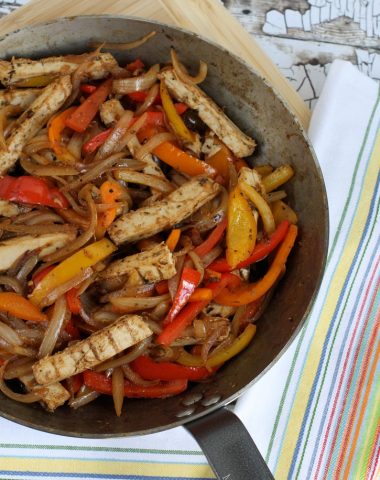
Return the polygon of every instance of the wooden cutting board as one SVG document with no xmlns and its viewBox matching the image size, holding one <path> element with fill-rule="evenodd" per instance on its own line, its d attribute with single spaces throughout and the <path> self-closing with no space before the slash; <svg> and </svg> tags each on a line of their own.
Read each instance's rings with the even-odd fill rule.
<svg viewBox="0 0 380 480">
<path fill-rule="evenodd" d="M 204 36 L 220 44 L 243 59 L 257 70 L 268 80 L 287 102 L 292 110 L 297 116 L 306 129 L 310 119 L 310 111 L 302 99 L 275 65 L 263 51 L 255 40 L 249 35 L 235 18 L 225 9 L 219 0 L 30 0 L 27 4 L 0 20 L 0 31 L 2 35 L 29 25 L 48 21 L 59 17 L 89 14 L 119 14 L 133 16 L 160 21 L 168 24 L 180 26 Z"/>
</svg>

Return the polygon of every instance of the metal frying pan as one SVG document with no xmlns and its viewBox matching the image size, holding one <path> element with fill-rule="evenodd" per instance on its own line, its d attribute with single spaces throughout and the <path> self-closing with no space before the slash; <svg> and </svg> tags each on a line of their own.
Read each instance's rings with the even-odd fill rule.
<svg viewBox="0 0 380 480">
<path fill-rule="evenodd" d="M 249 347 L 221 369 L 209 383 L 193 384 L 188 391 L 176 397 L 165 399 L 129 400 L 121 418 L 105 413 L 113 410 L 110 399 L 103 398 L 77 411 L 68 408 L 59 408 L 53 415 L 46 412 L 38 405 L 25 405 L 1 396 L 0 415 L 12 421 L 51 433 L 81 437 L 114 437 L 147 434 L 183 425 L 197 438 L 219 478 L 239 479 L 244 480 L 273 478 L 244 427 L 230 411 L 224 408 L 254 383 L 279 357 L 291 342 L 303 323 L 319 286 L 326 257 L 328 233 L 327 201 L 321 172 L 310 145 L 299 123 L 283 101 L 256 72 L 228 51 L 193 34 L 180 29 L 153 22 L 118 16 L 86 16 L 60 19 L 46 24 L 26 28 L 6 36 L 0 40 L 0 57 L 7 58 L 13 56 L 35 58 L 88 51 L 90 41 L 128 42 L 154 30 L 158 33 L 154 39 L 131 52 L 113 52 L 120 62 L 139 57 L 149 64 L 168 62 L 170 47 L 174 46 L 187 66 L 197 65 L 200 58 L 209 65 L 209 75 L 202 86 L 244 132 L 256 139 L 259 146 L 252 159 L 257 164 L 269 163 L 276 165 L 291 163 L 297 174 L 287 187 L 289 203 L 295 207 L 299 216 L 300 234 L 296 247 L 288 262 L 286 274 L 280 283 L 267 310 L 259 322 L 257 334 Z"/>
</svg>

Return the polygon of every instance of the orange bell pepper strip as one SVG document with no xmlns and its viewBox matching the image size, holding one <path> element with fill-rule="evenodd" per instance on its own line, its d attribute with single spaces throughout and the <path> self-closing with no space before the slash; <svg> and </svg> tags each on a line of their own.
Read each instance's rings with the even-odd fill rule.
<svg viewBox="0 0 380 480">
<path fill-rule="evenodd" d="M 90 123 L 94 118 L 98 111 L 100 106 L 106 99 L 110 93 L 112 88 L 112 77 L 106 80 L 90 95 L 86 99 L 66 120 L 66 126 L 80 133 L 84 132 L 88 127 Z"/>
<path fill-rule="evenodd" d="M 194 249 L 194 252 L 201 258 L 211 251 L 214 247 L 221 239 L 227 226 L 227 218 L 223 218 L 223 219 L 214 229 L 205 241 L 203 242 Z"/>
<path fill-rule="evenodd" d="M 205 162 L 185 152 L 170 142 L 163 142 L 152 151 L 162 161 L 182 173 L 192 176 L 205 174 L 214 178 L 217 174 L 216 170 Z"/>
<path fill-rule="evenodd" d="M 0 292 L 0 311 L 1 311 L 24 320 L 35 322 L 41 322 L 47 320 L 47 316 L 43 313 L 34 305 L 30 301 L 26 299 L 22 296 L 16 293 L 12 292 Z"/>
<path fill-rule="evenodd" d="M 145 66 L 141 59 L 137 58 L 137 59 L 127 64 L 126 68 L 129 72 L 133 73 L 135 70 L 144 68 Z"/>
<path fill-rule="evenodd" d="M 206 161 L 209 165 L 215 169 L 222 178 L 224 184 L 228 184 L 230 175 L 229 166 L 230 163 L 233 164 L 233 156 L 231 152 L 225 145 L 221 145 L 221 148 L 213 155 L 209 157 Z"/>
<path fill-rule="evenodd" d="M 253 251 L 256 243 L 257 229 L 256 221 L 249 205 L 238 185 L 229 194 L 227 213 L 227 224 L 226 245 L 227 243 L 226 255 L 227 261 L 232 269 L 249 257 Z"/>
<path fill-rule="evenodd" d="M 65 163 L 74 164 L 76 160 L 75 158 L 67 149 L 62 143 L 62 133 L 66 126 L 66 121 L 72 113 L 76 111 L 77 107 L 71 107 L 59 114 L 53 118 L 49 125 L 48 130 L 48 135 L 51 146 L 58 159 Z"/>
<path fill-rule="evenodd" d="M 272 287 L 279 277 L 296 240 L 298 229 L 296 225 L 290 225 L 287 234 L 277 252 L 273 261 L 264 277 L 256 283 L 246 284 L 232 290 L 224 289 L 216 298 L 216 302 L 222 305 L 235 306 L 245 305 L 255 301 L 267 293 L 270 288 Z"/>
<path fill-rule="evenodd" d="M 175 134 L 181 139 L 186 142 L 193 142 L 195 137 L 194 133 L 189 130 L 185 124 L 181 117 L 176 110 L 175 106 L 169 94 L 164 82 L 161 79 L 160 86 L 160 94 L 163 108 L 166 115 L 168 121 Z"/>
<path fill-rule="evenodd" d="M 165 243 L 171 251 L 174 251 L 177 245 L 181 235 L 181 230 L 179 229 L 173 229 L 169 235 Z"/>
<path fill-rule="evenodd" d="M 100 187 L 100 193 L 102 202 L 108 204 L 112 204 L 117 202 L 124 195 L 124 191 L 122 187 L 118 182 L 111 180 L 106 180 Z M 103 236 L 107 228 L 111 225 L 115 218 L 117 213 L 117 207 L 115 206 L 114 208 L 110 208 L 98 215 L 98 222 L 96 230 L 96 237 L 99 238 Z"/>
<path fill-rule="evenodd" d="M 211 301 L 213 296 L 212 290 L 209 288 L 199 288 L 195 289 L 193 294 L 189 297 L 189 302 L 204 301 Z"/>
</svg>

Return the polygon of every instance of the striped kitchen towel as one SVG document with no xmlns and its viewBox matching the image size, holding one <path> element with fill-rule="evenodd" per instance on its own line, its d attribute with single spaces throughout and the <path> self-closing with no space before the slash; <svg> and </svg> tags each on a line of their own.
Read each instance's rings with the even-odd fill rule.
<svg viewBox="0 0 380 480">
<path fill-rule="evenodd" d="M 326 272 L 317 300 L 305 326 L 286 353 L 237 403 L 236 411 L 248 428 L 277 479 L 321 480 L 330 479 L 380 479 L 379 461 L 380 417 L 379 352 L 379 232 L 380 98 L 377 84 L 360 74 L 350 63 L 336 61 L 332 66 L 323 92 L 314 112 L 310 129 L 310 135 L 325 176 L 330 207 L 331 237 Z M 96 440 L 66 438 L 31 430 L 0 419 L 0 479 L 30 479 L 36 477 L 68 479 L 209 479 L 214 477 L 195 441 L 181 428 L 144 437 Z"/>
</svg>

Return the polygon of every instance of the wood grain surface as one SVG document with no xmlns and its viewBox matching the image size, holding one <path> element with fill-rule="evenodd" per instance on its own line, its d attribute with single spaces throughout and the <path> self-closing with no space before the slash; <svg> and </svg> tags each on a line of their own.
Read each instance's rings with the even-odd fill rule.
<svg viewBox="0 0 380 480">
<path fill-rule="evenodd" d="M 59 17 L 89 14 L 119 14 L 135 16 L 155 20 L 185 28 L 207 37 L 222 45 L 245 60 L 263 75 L 284 98 L 306 129 L 310 119 L 310 111 L 302 99 L 275 65 L 264 52 L 258 44 L 240 24 L 223 6 L 218 0 L 106 0 L 79 0 L 31 0 L 27 4 L 0 20 L 0 28 L 3 35 L 28 25 L 49 21 Z"/>
</svg>

